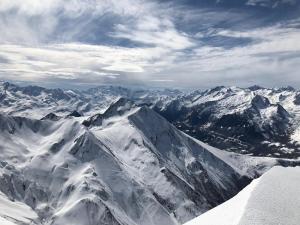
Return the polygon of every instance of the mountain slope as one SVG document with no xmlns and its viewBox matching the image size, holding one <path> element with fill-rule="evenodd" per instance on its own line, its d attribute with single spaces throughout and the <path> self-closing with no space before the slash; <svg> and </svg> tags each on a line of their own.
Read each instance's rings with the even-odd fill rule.
<svg viewBox="0 0 300 225">
<path fill-rule="evenodd" d="M 198 139 L 218 148 L 247 155 L 297 159 L 300 155 L 300 107 L 299 100 L 300 92 L 290 87 L 269 89 L 256 86 L 247 88 L 227 87 L 218 87 L 203 91 L 198 90 L 186 93 L 176 90 L 135 89 L 113 86 L 102 86 L 82 91 L 54 89 L 48 89 L 34 86 L 22 87 L 2 81 L 0 85 L 0 111 L 8 115 L 23 116 L 33 118 L 43 118 L 50 112 L 54 112 L 59 116 L 66 116 L 75 111 L 76 115 L 89 116 L 99 113 L 103 113 L 110 105 L 121 97 L 129 99 L 139 105 L 146 105 L 152 108 L 181 130 Z"/>
<path fill-rule="evenodd" d="M 37 221 L 38 216 L 36 214 L 30 207 L 21 202 L 16 202 L 9 199 L 1 192 L 0 193 L 0 210 L 1 208 L 0 217 L 0 221 L 1 225 L 14 225 L 22 223 L 23 224 L 30 224 L 35 225 L 38 224 L 33 222 L 33 221 Z"/>
<path fill-rule="evenodd" d="M 289 158 L 298 158 L 300 155 L 300 140 L 298 135 L 300 116 L 300 109 L 296 102 L 298 94 L 300 93 L 291 88 L 273 89 L 269 89 L 258 87 L 242 88 L 230 87 L 218 87 L 204 91 L 195 91 L 166 103 L 163 107 L 154 105 L 154 109 L 186 133 L 213 146 L 226 150 L 250 155 Z"/>
<path fill-rule="evenodd" d="M 277 224 L 295 225 L 299 223 L 300 217 L 299 211 L 300 203 L 300 196 L 299 185 L 300 167 L 290 168 L 275 167 L 254 181 L 233 198 L 189 222 L 185 225 L 214 225 L 218 224 L 227 225 L 254 225 Z"/>
<path fill-rule="evenodd" d="M 253 179 L 276 164 L 295 165 L 299 161 L 249 157 L 220 151 L 194 139 L 181 132 L 163 118 L 148 107 L 140 107 L 131 102 L 121 99 L 109 108 L 105 113 L 96 115 L 88 119 L 89 123 L 82 122 L 84 118 L 68 116 L 58 118 L 54 115 L 39 120 L 4 115 L 0 116 L 0 160 L 1 164 L 0 189 L 8 198 L 22 202 L 31 207 L 37 214 L 42 224 L 49 225 L 75 224 L 79 225 L 100 224 L 133 225 L 154 225 L 161 224 L 168 225 L 181 224 L 206 211 L 232 197 Z M 101 118 L 100 122 L 94 118 Z"/>
</svg>

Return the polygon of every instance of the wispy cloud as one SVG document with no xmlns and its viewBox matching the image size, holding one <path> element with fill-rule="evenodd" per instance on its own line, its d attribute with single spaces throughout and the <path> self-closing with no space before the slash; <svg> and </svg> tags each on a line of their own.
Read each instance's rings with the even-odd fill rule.
<svg viewBox="0 0 300 225">
<path fill-rule="evenodd" d="M 171 1 L 127 0 L 51 0 L 47 1 L 31 0 L 26 1 L 16 0 L 1 0 L 0 5 L 0 79 L 46 82 L 68 82 L 88 85 L 97 82 L 108 83 L 112 82 L 119 83 L 141 82 L 154 84 L 201 87 L 223 84 L 247 85 L 254 83 L 265 85 L 279 85 L 284 82 L 300 86 L 297 72 L 300 68 L 300 29 L 298 3 L 291 0 L 272 1 L 266 0 L 241 1 L 238 5 L 228 0 L 215 3 L 199 4 L 193 1 L 175 0 Z M 284 79 L 281 74 L 287 74 Z"/>
</svg>

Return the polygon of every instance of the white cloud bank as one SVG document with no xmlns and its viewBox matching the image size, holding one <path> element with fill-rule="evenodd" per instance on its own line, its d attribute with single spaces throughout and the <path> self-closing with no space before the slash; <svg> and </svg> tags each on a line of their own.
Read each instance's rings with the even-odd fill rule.
<svg viewBox="0 0 300 225">
<path fill-rule="evenodd" d="M 185 14 L 182 20 L 195 16 L 198 12 L 211 17 L 218 17 L 217 13 L 194 10 L 180 7 L 176 7 L 172 4 L 160 4 L 154 1 L 132 0 L 67 0 L 51 0 L 47 1 L 31 0 L 24 1 L 18 0 L 1 0 L 0 5 L 0 79 L 22 81 L 33 81 L 43 83 L 57 81 L 80 82 L 86 85 L 90 84 L 110 82 L 143 82 L 153 84 L 199 87 L 204 87 L 222 84 L 231 85 L 250 85 L 255 83 L 271 86 L 280 84 L 284 85 L 292 84 L 300 88 L 300 81 L 297 74 L 300 68 L 300 44 L 299 19 L 254 29 L 239 31 L 229 28 L 210 28 L 214 36 L 230 38 L 247 38 L 255 40 L 247 45 L 234 45 L 229 48 L 225 46 L 214 46 L 200 39 L 207 34 L 207 30 L 203 30 L 187 33 L 178 24 L 179 15 Z M 96 43 L 91 43 L 91 38 Z M 180 10 L 185 10 L 183 14 Z M 187 23 L 187 27 L 192 25 Z"/>
</svg>

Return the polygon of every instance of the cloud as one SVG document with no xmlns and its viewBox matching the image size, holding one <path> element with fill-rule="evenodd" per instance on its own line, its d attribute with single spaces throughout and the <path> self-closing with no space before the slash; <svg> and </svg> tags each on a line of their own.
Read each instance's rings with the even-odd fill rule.
<svg viewBox="0 0 300 225">
<path fill-rule="evenodd" d="M 109 14 L 114 14 L 114 17 L 117 21 L 120 16 L 124 18 L 131 15 L 135 15 L 139 9 L 129 0 L 120 1 L 112 0 L 71 0 L 67 1 L 61 0 L 51 0 L 47 1 L 31 0 L 24 1 L 18 0 L 4 0 L 0 2 L 0 26 L 2 33 L 0 41 L 8 43 L 19 43 L 36 44 L 42 42 L 58 42 L 62 41 L 66 42 L 75 41 L 81 37 L 81 32 L 87 31 L 86 27 L 93 26 L 93 22 L 97 22 L 97 19 Z M 95 31 L 92 33 L 97 33 L 98 29 L 95 28 L 90 31 Z"/>
<path fill-rule="evenodd" d="M 222 84 L 229 85 L 246 86 L 258 83 L 262 85 L 269 86 L 293 85 L 300 88 L 300 81 L 298 72 L 300 68 L 300 42 L 299 44 L 300 33 L 298 29 L 287 26 L 285 27 L 277 25 L 276 26 L 263 28 L 246 32 L 242 31 L 240 32 L 229 30 L 223 30 L 218 33 L 235 37 L 248 37 L 261 40 L 250 45 L 245 46 L 243 45 L 232 48 L 208 46 L 199 46 L 189 54 L 181 55 L 182 59 L 175 64 L 160 73 L 166 79 L 170 73 L 174 81 L 184 86 L 207 87 Z"/>
<path fill-rule="evenodd" d="M 135 72 L 133 68 L 127 65 L 135 65 L 135 70 L 141 71 L 144 55 L 143 51 L 138 49 L 131 49 L 118 47 L 96 46 L 73 43 L 61 44 L 40 46 L 35 48 L 33 47 L 26 47 L 18 45 L 2 45 L 1 48 L 0 57 L 10 62 L 5 64 L 0 68 L 0 72 L 4 73 L 11 72 L 20 73 L 20 76 L 35 79 L 44 79 L 48 76 L 63 76 L 69 79 L 75 78 L 84 74 L 91 76 L 108 76 L 112 77 L 117 75 L 111 71 L 131 72 Z M 113 64 L 118 65 L 118 69 L 110 69 L 109 66 L 113 67 Z"/>
<path fill-rule="evenodd" d="M 153 82 L 174 82 L 174 80 L 169 80 L 159 79 L 150 80 Z"/>
<path fill-rule="evenodd" d="M 280 5 L 287 5 L 292 6 L 297 4 L 297 0 L 247 0 L 249 1 L 245 4 L 252 6 L 258 6 L 269 7 L 274 8 L 279 6 Z"/>
<path fill-rule="evenodd" d="M 300 83 L 297 79 L 300 62 L 299 30 L 300 24 L 298 3 L 288 0 L 275 1 L 263 0 L 240 1 L 238 5 L 231 1 L 219 1 L 213 5 L 210 0 L 201 4 L 197 1 L 187 0 L 161 1 L 139 0 L 51 0 L 47 1 L 31 0 L 1 0 L 0 5 L 0 79 L 46 83 L 93 85 L 97 83 L 111 83 L 126 84 L 130 83 L 161 84 L 168 86 L 204 87 L 218 85 L 224 83 L 228 84 L 245 85 L 255 82 L 264 85 L 279 85 L 285 81 L 300 87 Z M 264 7 L 271 2 L 275 7 Z M 281 74 L 289 74 L 284 78 Z M 285 7 L 292 5 L 292 9 Z"/>
<path fill-rule="evenodd" d="M 163 48 L 171 49 L 175 50 L 179 50 L 191 47 L 194 45 L 192 41 L 186 34 L 182 32 L 178 32 L 171 21 L 165 18 L 148 17 L 144 17 L 144 18 L 140 20 L 135 24 L 131 26 L 118 25 L 114 34 L 113 33 L 113 37 L 120 38 L 125 38 L 137 42 L 152 46 L 159 46 Z"/>
</svg>

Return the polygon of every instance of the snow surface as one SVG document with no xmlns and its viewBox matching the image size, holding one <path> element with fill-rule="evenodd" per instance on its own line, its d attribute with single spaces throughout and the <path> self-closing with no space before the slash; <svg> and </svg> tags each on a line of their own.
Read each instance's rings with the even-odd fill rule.
<svg viewBox="0 0 300 225">
<path fill-rule="evenodd" d="M 203 214 L 199 217 L 185 224 L 186 225 L 267 225 L 298 225 L 300 220 L 300 215 L 299 211 L 300 207 L 300 167 L 286 168 L 276 166 L 263 175 L 259 178 L 253 181 L 239 193 L 231 199 L 209 211 Z"/>
<path fill-rule="evenodd" d="M 36 224 L 32 221 L 37 220 L 38 216 L 30 207 L 23 203 L 22 202 L 12 201 L 8 199 L 6 195 L 1 192 L 0 193 L 0 224 L 3 225 L 14 225 L 22 223 L 23 224 Z"/>
</svg>

